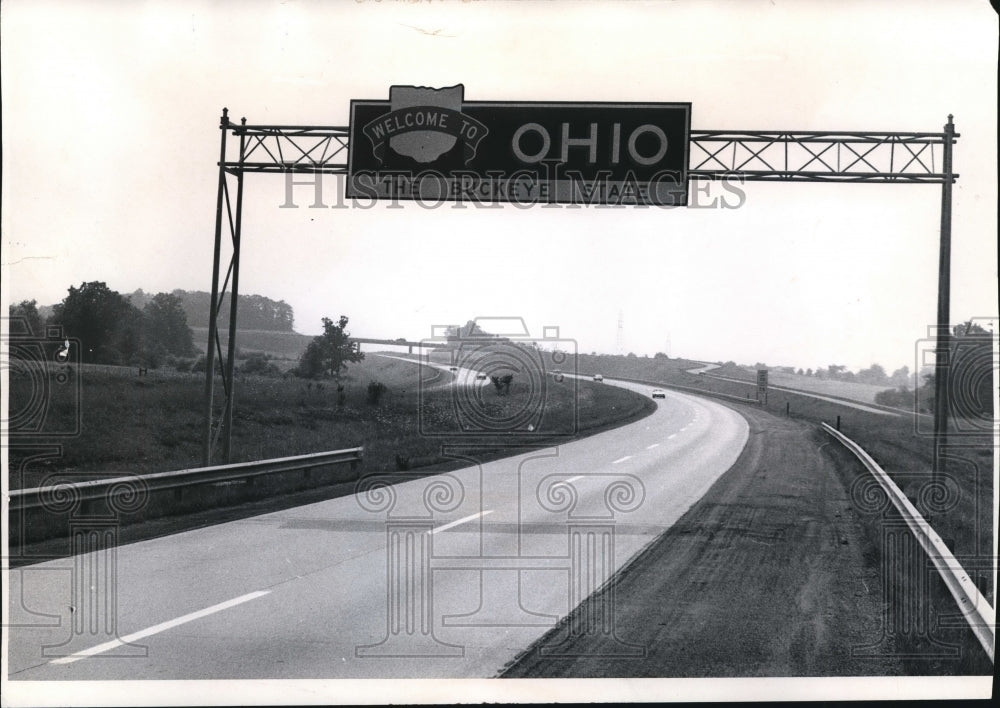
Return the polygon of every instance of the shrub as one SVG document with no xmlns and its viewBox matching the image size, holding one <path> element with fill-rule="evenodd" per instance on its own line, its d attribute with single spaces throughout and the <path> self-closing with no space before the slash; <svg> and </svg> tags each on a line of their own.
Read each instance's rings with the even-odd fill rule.
<svg viewBox="0 0 1000 708">
<path fill-rule="evenodd" d="M 892 389 L 881 391 L 875 394 L 874 402 L 881 405 L 905 409 L 912 409 L 915 402 L 915 393 L 904 386 L 899 389 Z"/>
<path fill-rule="evenodd" d="M 498 395 L 509 395 L 510 391 L 510 387 L 513 379 L 513 374 L 504 374 L 506 375 L 498 376 L 494 375 L 490 377 Z"/>
<path fill-rule="evenodd" d="M 368 384 L 367 391 L 367 399 L 369 404 L 374 405 L 378 405 L 383 395 L 387 391 L 387 387 L 382 383 L 377 381 L 373 381 Z"/>
<path fill-rule="evenodd" d="M 258 352 L 253 352 L 245 359 L 244 363 L 238 367 L 238 371 L 243 374 L 251 374 L 274 377 L 280 376 L 281 372 L 277 366 L 269 361 L 270 357 L 266 354 Z"/>
</svg>

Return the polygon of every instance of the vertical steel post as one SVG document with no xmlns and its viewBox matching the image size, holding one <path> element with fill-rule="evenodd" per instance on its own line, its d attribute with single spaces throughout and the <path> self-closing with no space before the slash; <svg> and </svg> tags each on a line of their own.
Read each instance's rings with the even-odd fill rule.
<svg viewBox="0 0 1000 708">
<path fill-rule="evenodd" d="M 223 215 L 223 205 L 226 186 L 225 164 L 226 160 L 226 139 L 229 126 L 228 109 L 224 107 L 220 122 L 221 140 L 219 166 L 219 177 L 215 231 L 213 268 L 208 339 L 206 357 L 206 375 L 204 409 L 205 413 L 205 426 L 203 448 L 203 466 L 211 465 L 212 445 L 215 351 L 215 342 L 217 335 L 217 305 L 219 281 L 221 236 Z"/>
<path fill-rule="evenodd" d="M 244 180 L 243 164 L 245 156 L 245 134 L 240 133 L 239 164 L 236 176 L 237 182 L 236 212 L 234 221 L 232 267 L 232 278 L 228 344 L 225 374 L 228 385 L 226 389 L 228 393 L 224 414 L 223 445 L 224 463 L 231 463 L 232 426 L 234 406 L 234 371 L 238 302 L 243 188 Z M 241 118 L 241 126 L 245 126 L 247 118 Z"/>
<path fill-rule="evenodd" d="M 934 446 L 932 479 L 936 481 L 938 475 L 944 469 L 943 450 L 947 440 L 949 397 L 948 375 L 948 362 L 950 355 L 950 278 L 952 185 L 953 181 L 952 162 L 952 148 L 955 132 L 953 116 L 949 114 L 947 123 L 944 127 L 943 158 L 943 172 L 940 240 L 935 370 Z"/>
</svg>

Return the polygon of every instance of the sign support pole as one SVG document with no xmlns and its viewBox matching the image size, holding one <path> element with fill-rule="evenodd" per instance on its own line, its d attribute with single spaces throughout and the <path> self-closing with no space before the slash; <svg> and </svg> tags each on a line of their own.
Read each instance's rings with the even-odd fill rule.
<svg viewBox="0 0 1000 708">
<path fill-rule="evenodd" d="M 221 141 L 219 168 L 219 177 L 214 242 L 214 253 L 211 297 L 209 319 L 209 331 L 206 355 L 205 412 L 205 428 L 203 446 L 203 467 L 211 464 L 212 444 L 215 354 L 215 345 L 217 337 L 218 313 L 217 305 L 223 211 L 226 183 L 226 139 L 229 128 L 228 109 L 224 108 L 220 119 Z"/>
<path fill-rule="evenodd" d="M 232 285 L 230 293 L 230 311 L 226 367 L 224 374 L 228 383 L 227 389 L 228 393 L 223 420 L 223 456 L 225 465 L 231 463 L 232 429 L 234 407 L 235 383 L 234 373 L 236 346 L 241 237 L 244 178 L 243 164 L 245 160 L 246 146 L 246 135 L 240 133 L 239 166 L 236 176 L 237 182 L 236 209 L 232 238 L 233 251 L 232 258 Z M 241 127 L 245 125 L 247 119 L 241 118 Z"/>
<path fill-rule="evenodd" d="M 952 149 L 955 132 L 953 116 L 949 113 L 948 122 L 944 127 L 942 199 L 941 212 L 940 243 L 935 366 L 934 445 L 932 481 L 937 481 L 938 475 L 944 471 L 944 458 L 943 449 L 947 442 L 949 403 L 949 388 L 948 384 L 950 349 L 950 276 L 952 184 L 954 180 L 952 172 Z"/>
</svg>

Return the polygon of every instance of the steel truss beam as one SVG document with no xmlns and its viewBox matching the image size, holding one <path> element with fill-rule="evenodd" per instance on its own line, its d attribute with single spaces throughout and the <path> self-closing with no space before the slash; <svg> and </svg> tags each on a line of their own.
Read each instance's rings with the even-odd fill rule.
<svg viewBox="0 0 1000 708">
<path fill-rule="evenodd" d="M 732 131 L 692 131 L 689 176 L 705 179 L 736 177 L 749 181 L 876 182 L 943 183 L 959 177 L 945 170 L 944 157 L 947 133 L 789 132 Z"/>
<path fill-rule="evenodd" d="M 942 199 L 937 338 L 935 433 L 935 472 L 944 464 L 940 453 L 946 442 L 948 408 L 947 367 L 950 332 L 949 328 L 951 185 L 960 176 L 952 172 L 952 147 L 957 137 L 950 114 L 943 133 L 892 132 L 753 131 L 702 130 L 690 132 L 689 178 L 717 180 L 871 183 L 942 184 Z M 225 462 L 231 462 L 231 440 L 234 399 L 234 369 L 244 174 L 251 173 L 274 173 L 347 174 L 350 128 L 336 126 L 288 125 L 247 125 L 245 117 L 238 125 L 231 123 L 225 108 L 220 122 L 221 140 L 208 351 L 206 358 L 204 465 L 209 466 L 221 436 Z M 227 354 L 224 364 L 217 320 L 228 288 L 231 296 Z M 216 426 L 213 422 L 215 378 L 221 375 L 225 400 Z M 224 278 L 220 284 L 222 231 L 228 234 L 232 252 Z M 229 132 L 238 143 L 237 159 L 229 159 L 227 140 Z"/>
</svg>

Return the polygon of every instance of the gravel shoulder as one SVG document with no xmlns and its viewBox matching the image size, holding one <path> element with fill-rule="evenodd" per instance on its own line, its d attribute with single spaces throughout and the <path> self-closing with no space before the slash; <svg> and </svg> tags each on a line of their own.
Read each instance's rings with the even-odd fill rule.
<svg viewBox="0 0 1000 708">
<path fill-rule="evenodd" d="M 662 677 L 991 675 L 993 666 L 970 632 L 954 622 L 956 607 L 942 584 L 909 547 L 893 513 L 872 507 L 864 493 L 866 472 L 850 455 L 814 426 L 748 407 L 738 406 L 750 424 L 750 438 L 739 460 L 674 526 L 641 553 L 607 585 L 501 672 L 503 677 Z"/>
</svg>

